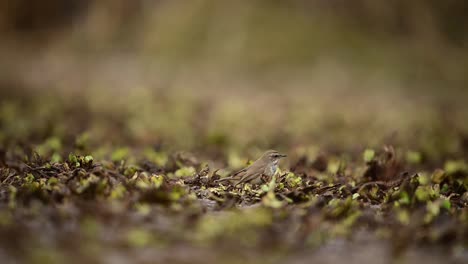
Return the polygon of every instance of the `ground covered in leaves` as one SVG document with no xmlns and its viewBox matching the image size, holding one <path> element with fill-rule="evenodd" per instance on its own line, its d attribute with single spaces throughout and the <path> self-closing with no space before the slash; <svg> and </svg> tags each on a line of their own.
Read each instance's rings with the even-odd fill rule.
<svg viewBox="0 0 468 264">
<path fill-rule="evenodd" d="M 213 106 L 204 101 L 183 103 L 175 107 L 169 96 L 161 100 L 154 107 L 143 102 L 123 108 L 95 109 L 86 101 L 54 97 L 41 99 L 10 95 L 0 106 L 0 263 L 239 263 L 335 263 L 345 261 L 349 263 L 437 263 L 441 262 L 464 263 L 468 262 L 468 154 L 467 139 L 462 129 L 443 118 L 451 114 L 443 113 L 406 129 L 415 133 L 387 137 L 382 133 L 378 142 L 355 137 L 355 144 L 343 137 L 366 133 L 361 127 L 374 128 L 378 126 L 361 122 L 364 118 L 345 121 L 332 116 L 310 129 L 325 139 L 329 135 L 343 135 L 339 144 L 314 145 L 305 139 L 315 136 L 306 130 L 287 130 L 287 125 L 267 124 L 279 128 L 267 133 L 260 129 L 239 141 L 213 118 L 203 118 Z M 236 187 L 214 182 L 247 165 L 270 146 L 289 155 L 275 177 L 259 186 L 247 184 Z M 257 120 L 254 115 L 250 121 L 241 121 L 232 129 L 238 131 L 249 130 Z M 149 134 L 145 125 L 145 119 L 155 120 Z M 184 147 L 176 145 L 178 139 L 190 141 Z M 64 104 L 57 104 L 57 100 L 65 100 Z M 432 129 L 424 131 L 428 123 Z M 295 120 L 290 110 L 289 119 Z"/>
</svg>

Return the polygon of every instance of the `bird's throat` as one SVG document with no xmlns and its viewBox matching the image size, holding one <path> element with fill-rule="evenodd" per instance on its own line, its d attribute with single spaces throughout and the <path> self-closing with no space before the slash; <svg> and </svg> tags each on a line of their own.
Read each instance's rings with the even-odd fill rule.
<svg viewBox="0 0 468 264">
<path fill-rule="evenodd" d="M 277 167 L 277 162 L 270 165 L 272 166 L 269 166 L 269 172 L 268 170 L 269 175 L 267 176 L 272 176 L 276 173 L 278 166 Z"/>
</svg>

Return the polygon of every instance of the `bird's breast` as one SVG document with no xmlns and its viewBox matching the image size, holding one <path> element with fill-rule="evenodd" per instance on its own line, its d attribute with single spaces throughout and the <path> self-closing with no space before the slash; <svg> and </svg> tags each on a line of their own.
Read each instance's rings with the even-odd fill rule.
<svg viewBox="0 0 468 264">
<path fill-rule="evenodd" d="M 278 166 L 275 164 L 271 164 L 273 165 L 268 166 L 266 170 L 265 169 L 265 174 L 268 176 L 272 176 L 274 175 L 276 171 Z"/>
</svg>

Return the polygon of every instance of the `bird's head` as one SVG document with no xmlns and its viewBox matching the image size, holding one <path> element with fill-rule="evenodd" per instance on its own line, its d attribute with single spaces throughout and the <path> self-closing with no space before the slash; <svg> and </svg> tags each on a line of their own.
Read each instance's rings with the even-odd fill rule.
<svg viewBox="0 0 468 264">
<path fill-rule="evenodd" d="M 262 155 L 262 159 L 269 162 L 278 163 L 278 161 L 282 158 L 286 157 L 288 155 L 282 154 L 281 155 L 278 151 L 274 150 L 268 150 Z"/>
</svg>

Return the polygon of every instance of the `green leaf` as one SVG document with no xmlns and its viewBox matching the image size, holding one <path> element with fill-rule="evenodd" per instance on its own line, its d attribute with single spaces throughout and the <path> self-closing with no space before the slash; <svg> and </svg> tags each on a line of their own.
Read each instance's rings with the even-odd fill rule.
<svg viewBox="0 0 468 264">
<path fill-rule="evenodd" d="M 87 164 L 89 164 L 93 162 L 94 158 L 92 156 L 88 155 L 84 157 L 84 162 Z"/>
<path fill-rule="evenodd" d="M 56 177 L 52 177 L 47 180 L 47 184 L 52 186 L 53 185 L 59 184 L 57 183 L 59 182 L 58 179 Z"/>
<path fill-rule="evenodd" d="M 366 149 L 363 154 L 363 158 L 365 162 L 369 162 L 373 160 L 375 157 L 375 151 L 372 149 Z"/>
<path fill-rule="evenodd" d="M 431 201 L 427 203 L 426 208 L 429 213 L 434 216 L 435 216 L 439 215 L 440 211 L 440 205 L 438 201 L 432 202 Z"/>
<path fill-rule="evenodd" d="M 441 206 L 446 209 L 449 210 L 451 209 L 451 203 L 449 199 L 444 199 L 442 202 Z"/>
<path fill-rule="evenodd" d="M 80 164 L 78 160 L 77 156 L 72 153 L 70 153 L 68 157 L 68 159 L 71 165 L 74 165 L 76 167 L 80 167 Z"/>
<path fill-rule="evenodd" d="M 46 142 L 46 145 L 53 151 L 58 151 L 62 148 L 62 144 L 60 139 L 56 137 L 51 137 L 53 138 L 49 138 Z"/>
<path fill-rule="evenodd" d="M 440 183 L 445 179 L 447 175 L 444 170 L 438 169 L 436 169 L 433 173 L 431 177 L 432 182 L 436 183 Z"/>
<path fill-rule="evenodd" d="M 146 148 L 148 149 L 145 149 L 143 155 L 150 161 L 160 166 L 165 166 L 169 159 L 167 154 L 163 152 L 158 152 L 150 148 Z"/>
<path fill-rule="evenodd" d="M 121 184 L 119 184 L 111 191 L 110 198 L 113 199 L 119 199 L 123 198 L 125 194 L 127 191 L 125 187 Z"/>
<path fill-rule="evenodd" d="M 35 178 L 33 174 L 29 173 L 28 173 L 26 177 L 24 179 L 25 183 L 30 183 L 34 182 Z"/>
<path fill-rule="evenodd" d="M 126 167 L 123 174 L 128 177 L 134 176 L 137 171 L 138 171 L 138 167 L 134 165 L 128 165 L 130 166 Z"/>
<path fill-rule="evenodd" d="M 410 151 L 406 152 L 406 161 L 411 164 L 417 164 L 421 163 L 422 159 L 422 156 L 420 152 L 413 151 Z"/>
<path fill-rule="evenodd" d="M 153 238 L 150 231 L 149 233 L 148 231 L 138 228 L 137 228 L 130 230 L 127 234 L 127 242 L 128 242 L 130 246 L 137 247 L 143 247 L 147 246 L 152 242 Z"/>
<path fill-rule="evenodd" d="M 335 174 L 340 170 L 341 162 L 339 159 L 335 158 L 336 159 L 330 159 L 327 166 L 327 171 L 332 174 Z"/>
<path fill-rule="evenodd" d="M 54 163 L 58 163 L 62 161 L 62 157 L 59 155 L 61 154 L 55 153 L 53 155 L 52 153 L 51 162 Z"/>
<path fill-rule="evenodd" d="M 149 215 L 151 213 L 151 209 L 150 205 L 149 205 L 145 203 L 137 203 L 135 206 L 136 209 L 138 213 L 144 216 Z"/>
<path fill-rule="evenodd" d="M 447 160 L 444 166 L 444 170 L 449 174 L 453 174 L 457 172 L 464 172 L 468 171 L 468 167 L 466 163 L 462 160 Z"/>
<path fill-rule="evenodd" d="M 404 192 L 401 192 L 400 196 L 399 203 L 403 205 L 409 205 L 410 203 L 410 198 L 407 192 L 403 191 Z"/>
<path fill-rule="evenodd" d="M 276 180 L 276 176 L 273 176 L 271 180 L 268 185 L 268 190 L 267 194 L 263 197 L 262 201 L 265 206 L 273 208 L 281 208 L 284 204 L 284 203 L 276 198 L 275 192 Z"/>
<path fill-rule="evenodd" d="M 153 175 L 150 177 L 150 181 L 152 185 L 156 188 L 159 188 L 164 182 L 164 177 L 161 175 Z"/>
<path fill-rule="evenodd" d="M 89 133 L 85 132 L 86 133 L 83 133 L 76 138 L 75 143 L 76 147 L 80 148 L 81 149 L 85 149 L 88 144 L 90 138 Z"/>
<path fill-rule="evenodd" d="M 428 174 L 424 172 L 420 172 L 418 175 L 418 180 L 420 185 L 425 185 L 429 184 L 430 181 L 429 178 Z"/>
<path fill-rule="evenodd" d="M 302 183 L 302 178 L 299 176 L 298 176 L 291 172 L 289 172 L 286 176 L 286 181 L 288 185 L 288 186 L 293 188 L 301 185 Z"/>
<path fill-rule="evenodd" d="M 397 218 L 399 222 L 406 225 L 409 224 L 410 220 L 410 215 L 408 211 L 406 210 L 399 210 L 397 214 Z"/>
<path fill-rule="evenodd" d="M 420 186 L 416 189 L 415 194 L 416 198 L 420 201 L 424 202 L 430 199 L 430 194 L 428 189 L 421 186 Z"/>
<path fill-rule="evenodd" d="M 196 169 L 194 167 L 190 166 L 191 167 L 183 167 L 179 169 L 175 172 L 175 176 L 178 177 L 189 177 L 195 174 L 196 173 Z"/>
<path fill-rule="evenodd" d="M 128 148 L 118 148 L 112 153 L 111 158 L 112 161 L 117 162 L 126 159 L 128 157 L 129 153 L 130 152 Z"/>
</svg>

